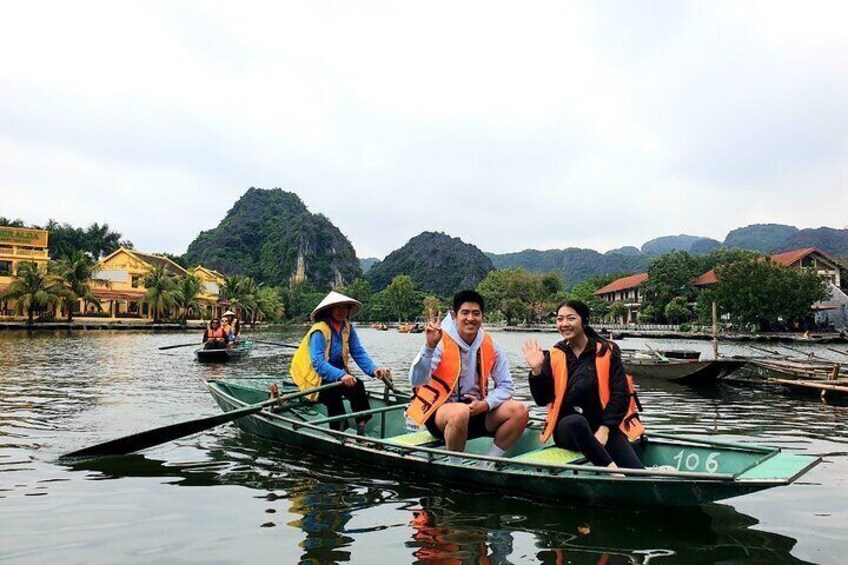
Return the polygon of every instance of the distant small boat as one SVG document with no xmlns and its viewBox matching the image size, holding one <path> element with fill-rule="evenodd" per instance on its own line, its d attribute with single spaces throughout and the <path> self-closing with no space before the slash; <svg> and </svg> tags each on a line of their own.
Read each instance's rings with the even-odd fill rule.
<svg viewBox="0 0 848 565">
<path fill-rule="evenodd" d="M 670 350 L 658 349 L 654 350 L 665 358 L 675 359 L 698 360 L 702 352 L 694 350 Z M 630 349 L 621 349 L 622 355 L 633 356 L 643 355 L 657 357 L 657 355 L 640 350 Z"/>
<path fill-rule="evenodd" d="M 232 347 L 221 349 L 199 349 L 194 352 L 199 362 L 210 363 L 220 363 L 243 358 L 249 355 L 250 350 L 253 348 L 253 341 L 237 341 Z"/>
</svg>

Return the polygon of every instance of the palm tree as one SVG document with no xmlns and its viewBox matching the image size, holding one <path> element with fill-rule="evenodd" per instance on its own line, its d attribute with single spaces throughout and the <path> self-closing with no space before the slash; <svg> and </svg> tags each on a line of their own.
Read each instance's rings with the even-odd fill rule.
<svg viewBox="0 0 848 565">
<path fill-rule="evenodd" d="M 280 293 L 277 289 L 270 287 L 260 287 L 256 295 L 257 313 L 262 315 L 267 319 L 278 319 L 284 314 L 285 310 Z"/>
<path fill-rule="evenodd" d="M 144 299 L 153 309 L 154 323 L 158 322 L 162 309 L 169 309 L 175 306 L 175 296 L 176 286 L 175 277 L 168 272 L 163 265 L 155 265 L 148 273 L 143 282 L 146 292 Z"/>
<path fill-rule="evenodd" d="M 186 325 L 189 308 L 193 308 L 200 312 L 201 308 L 198 298 L 203 289 L 203 284 L 200 278 L 191 273 L 186 273 L 183 277 L 179 278 L 176 283 L 176 288 L 173 296 L 175 300 L 175 305 L 183 310 L 182 321 L 182 325 Z"/>
<path fill-rule="evenodd" d="M 73 321 L 73 306 L 79 299 L 83 299 L 87 302 L 93 302 L 99 307 L 102 303 L 91 293 L 90 283 L 95 280 L 94 277 L 98 269 L 90 257 L 81 250 L 77 250 L 52 264 L 51 268 L 56 275 L 63 280 L 65 285 L 70 292 L 65 301 L 68 322 Z M 109 286 L 109 281 L 98 281 L 103 283 Z"/>
<path fill-rule="evenodd" d="M 228 301 L 233 309 L 239 314 L 240 319 L 248 319 L 252 322 L 254 313 L 257 307 L 256 295 L 261 285 L 256 283 L 251 277 L 243 275 L 235 275 L 226 279 L 221 289 L 221 296 Z"/>
<path fill-rule="evenodd" d="M 42 272 L 34 262 L 23 262 L 18 264 L 15 277 L 7 291 L 0 296 L 3 300 L 10 299 L 15 300 L 15 308 L 16 314 L 21 315 L 26 311 L 28 317 L 27 324 L 32 326 L 35 312 L 49 306 L 57 306 L 70 295 L 70 291 L 66 288 L 63 281 L 55 275 Z"/>
</svg>

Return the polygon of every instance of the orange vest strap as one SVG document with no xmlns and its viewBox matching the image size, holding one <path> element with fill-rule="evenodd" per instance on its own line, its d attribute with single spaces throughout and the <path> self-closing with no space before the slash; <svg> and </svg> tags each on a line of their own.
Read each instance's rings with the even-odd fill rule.
<svg viewBox="0 0 848 565">
<path fill-rule="evenodd" d="M 407 411 L 407 416 L 420 425 L 424 424 L 450 397 L 459 380 L 461 372 L 461 354 L 459 346 L 451 337 L 444 333 L 441 342 L 442 350 L 439 364 L 431 373 L 431 380 L 426 384 L 416 387 L 413 392 L 413 399 Z M 482 343 L 478 352 L 478 385 L 482 399 L 486 396 L 489 377 L 496 361 L 496 354 L 493 341 L 488 334 L 484 333 Z"/>
</svg>

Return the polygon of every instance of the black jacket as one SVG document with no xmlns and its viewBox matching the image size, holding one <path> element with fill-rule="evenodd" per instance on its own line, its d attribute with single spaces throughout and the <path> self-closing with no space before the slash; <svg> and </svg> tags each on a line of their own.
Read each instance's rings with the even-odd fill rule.
<svg viewBox="0 0 848 565">
<path fill-rule="evenodd" d="M 591 338 L 578 359 L 564 340 L 554 346 L 566 353 L 568 369 L 568 379 L 565 396 L 557 420 L 568 415 L 579 413 L 585 417 L 593 431 L 605 424 L 612 430 L 616 430 L 628 412 L 630 395 L 618 347 L 612 344 L 612 355 L 610 365 L 610 398 L 605 410 L 601 405 L 595 363 L 597 341 Z M 530 375 L 529 383 L 532 396 L 538 405 L 548 405 L 554 401 L 554 384 L 549 351 L 545 351 L 541 374 L 537 376 Z"/>
</svg>

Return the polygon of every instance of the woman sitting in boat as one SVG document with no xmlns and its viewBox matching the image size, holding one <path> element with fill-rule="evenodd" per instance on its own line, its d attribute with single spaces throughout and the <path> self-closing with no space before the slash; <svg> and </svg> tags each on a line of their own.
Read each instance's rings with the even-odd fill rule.
<svg viewBox="0 0 848 565">
<path fill-rule="evenodd" d="M 557 446 L 583 453 L 593 465 L 612 468 L 644 468 L 629 441 L 640 438 L 644 431 L 636 410 L 635 394 L 623 367 L 618 347 L 600 337 L 589 324 L 590 308 L 580 301 L 572 300 L 559 305 L 557 309 L 556 328 L 564 338 L 549 351 L 543 351 L 536 340 L 530 338 L 522 345 L 525 359 L 531 369 L 529 381 L 532 396 L 538 405 L 548 405 L 547 423 L 540 438 L 543 442 L 552 437 Z"/>
<path fill-rule="evenodd" d="M 358 335 L 349 320 L 361 310 L 361 303 L 337 292 L 330 292 L 312 312 L 311 319 L 315 323 L 307 332 L 293 358 L 290 373 L 302 391 L 322 385 L 341 381 L 344 386 L 322 390 L 318 396 L 318 401 L 324 404 L 330 417 L 345 413 L 343 397 L 348 399 L 354 412 L 369 410 L 370 405 L 363 381 L 353 376 L 349 369 L 349 357 L 352 357 L 361 370 L 370 376 L 382 379 L 391 379 L 391 374 L 388 369 L 376 366 L 360 342 Z M 366 424 L 371 415 L 356 416 L 358 435 L 364 435 Z M 329 422 L 332 429 L 342 430 L 342 421 Z"/>
<path fill-rule="evenodd" d="M 227 332 L 222 325 L 219 319 L 213 318 L 209 323 L 208 327 L 204 330 L 203 339 L 203 349 L 222 349 L 227 347 Z"/>
</svg>

